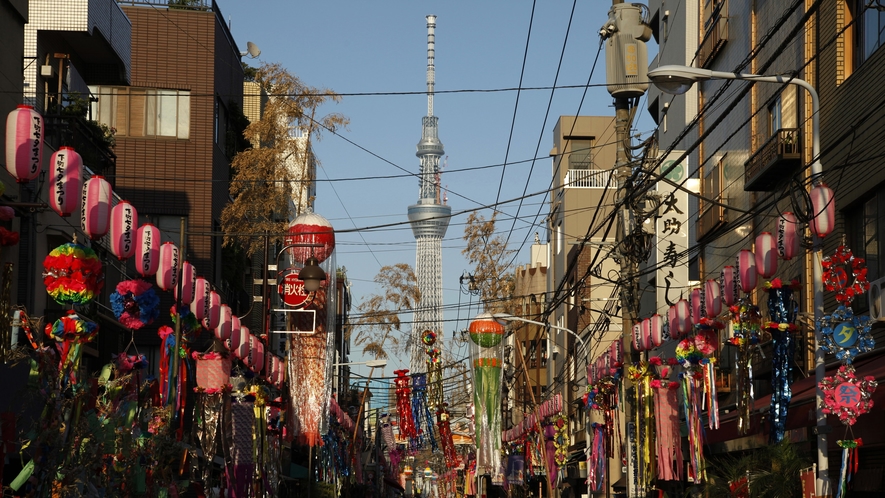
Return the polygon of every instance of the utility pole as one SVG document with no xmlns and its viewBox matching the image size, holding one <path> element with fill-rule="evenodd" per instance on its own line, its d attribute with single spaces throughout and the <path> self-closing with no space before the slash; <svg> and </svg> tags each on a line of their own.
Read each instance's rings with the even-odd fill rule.
<svg viewBox="0 0 885 498">
<path fill-rule="evenodd" d="M 637 269 L 639 259 L 628 248 L 627 242 L 636 229 L 630 196 L 633 167 L 627 150 L 630 143 L 631 107 L 648 89 L 646 41 L 650 40 L 651 30 L 648 24 L 648 11 L 645 5 L 631 3 L 626 5 L 620 0 L 614 0 L 606 22 L 598 32 L 605 44 L 607 89 L 614 99 L 616 112 L 615 123 L 617 148 L 614 174 L 617 181 L 616 204 L 619 208 L 616 237 L 621 269 L 619 281 L 621 302 L 622 330 L 621 338 L 625 357 L 635 361 L 630 332 L 637 319 L 639 310 Z M 636 464 L 632 445 L 628 444 L 621 449 L 627 456 L 628 496 L 642 491 L 637 489 L 633 470 Z M 624 411 L 628 442 L 634 422 L 631 417 L 631 396 L 625 396 Z"/>
</svg>

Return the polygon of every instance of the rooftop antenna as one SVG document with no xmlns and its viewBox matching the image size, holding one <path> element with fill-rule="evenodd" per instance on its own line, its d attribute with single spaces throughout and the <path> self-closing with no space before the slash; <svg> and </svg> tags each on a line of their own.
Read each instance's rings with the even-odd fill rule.
<svg viewBox="0 0 885 498">
<path fill-rule="evenodd" d="M 244 52 L 240 52 L 240 56 L 243 57 L 248 55 L 252 59 L 256 58 L 260 55 L 261 51 L 257 45 L 250 41 L 247 41 L 247 50 Z"/>
</svg>

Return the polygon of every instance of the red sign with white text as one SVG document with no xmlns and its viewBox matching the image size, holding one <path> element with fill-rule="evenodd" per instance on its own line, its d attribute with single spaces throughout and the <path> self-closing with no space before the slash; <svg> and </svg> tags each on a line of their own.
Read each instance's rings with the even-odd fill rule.
<svg viewBox="0 0 885 498">
<path fill-rule="evenodd" d="M 308 305 L 312 300 L 313 294 L 304 290 L 304 282 L 298 278 L 299 268 L 288 268 L 278 284 L 278 292 L 284 304 L 289 307 L 296 308 L 301 308 Z"/>
</svg>

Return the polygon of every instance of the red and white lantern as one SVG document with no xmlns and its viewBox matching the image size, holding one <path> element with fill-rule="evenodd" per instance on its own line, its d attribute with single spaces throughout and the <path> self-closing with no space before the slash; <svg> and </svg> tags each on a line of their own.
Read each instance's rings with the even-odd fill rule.
<svg viewBox="0 0 885 498">
<path fill-rule="evenodd" d="M 651 350 L 654 346 L 652 339 L 651 324 L 651 320 L 648 318 L 644 318 L 641 323 L 641 328 L 643 341 L 643 345 L 646 351 Z"/>
<path fill-rule="evenodd" d="M 228 340 L 230 338 L 232 331 L 232 309 L 227 305 L 223 303 L 220 307 L 219 319 L 218 324 L 214 329 L 214 334 L 219 340 L 224 341 Z"/>
<path fill-rule="evenodd" d="M 196 279 L 197 281 L 196 269 L 193 265 L 186 261 L 182 262 L 181 277 L 181 294 L 180 303 L 190 305 L 194 300 L 196 289 Z M 179 299 L 177 286 L 173 286 L 173 294 L 176 299 Z"/>
<path fill-rule="evenodd" d="M 18 105 L 16 109 L 8 114 L 6 124 L 6 169 L 20 183 L 25 183 L 36 178 L 39 174 L 42 162 L 44 130 L 44 118 L 29 105 Z"/>
<path fill-rule="evenodd" d="M 242 327 L 237 346 L 232 350 L 234 355 L 245 363 L 249 367 L 250 354 L 252 334 L 244 327 Z"/>
<path fill-rule="evenodd" d="M 328 258 L 335 246 L 335 239 L 334 230 L 328 220 L 322 216 L 312 212 L 301 214 L 292 221 L 288 230 L 288 234 L 285 238 L 285 244 L 297 244 L 301 246 L 289 248 L 289 252 L 297 263 L 303 263 L 312 256 L 321 262 Z"/>
<path fill-rule="evenodd" d="M 620 339 L 613 341 L 609 347 L 609 360 L 614 364 L 621 364 L 623 359 L 622 357 L 623 347 Z"/>
<path fill-rule="evenodd" d="M 230 329 L 230 333 L 227 339 L 224 340 L 229 343 L 233 335 L 241 328 L 241 324 L 240 320 L 233 312 L 231 309 L 230 322 L 231 320 Z"/>
<path fill-rule="evenodd" d="M 778 252 L 784 260 L 789 260 L 798 255 L 800 248 L 800 240 L 797 231 L 798 220 L 793 212 L 784 212 L 779 218 L 777 242 Z"/>
<path fill-rule="evenodd" d="M 822 183 L 811 189 L 810 193 L 813 210 L 811 224 L 811 230 L 817 236 L 823 238 L 834 230 L 835 222 L 835 203 L 833 190 Z"/>
<path fill-rule="evenodd" d="M 77 209 L 81 190 L 82 157 L 71 147 L 63 146 L 51 156 L 50 165 L 52 172 L 52 178 L 49 195 L 50 207 L 62 217 L 68 217 Z"/>
<path fill-rule="evenodd" d="M 680 299 L 670 309 L 671 313 L 668 315 L 670 320 L 670 334 L 675 339 L 681 338 L 691 332 L 692 328 L 692 322 L 691 318 L 690 305 L 688 301 L 684 299 Z"/>
<path fill-rule="evenodd" d="M 156 275 L 156 282 L 158 287 L 165 291 L 169 291 L 176 288 L 177 282 L 178 269 L 180 258 L 179 250 L 177 246 L 171 242 L 167 242 L 161 245 L 159 252 L 159 266 Z"/>
<path fill-rule="evenodd" d="M 731 306 L 735 304 L 740 297 L 740 290 L 737 272 L 734 266 L 726 266 L 721 270 L 720 282 L 721 286 L 720 293 L 723 300 L 727 306 Z"/>
<path fill-rule="evenodd" d="M 756 266 L 756 259 L 754 254 L 752 251 L 744 249 L 740 251 L 738 258 L 739 280 L 741 290 L 745 293 L 750 293 L 756 288 L 758 276 Z"/>
<path fill-rule="evenodd" d="M 774 275 L 777 270 L 778 262 L 778 257 L 776 241 L 774 236 L 768 232 L 764 232 L 756 237 L 755 255 L 756 269 L 760 276 L 767 279 Z"/>
<path fill-rule="evenodd" d="M 100 176 L 92 176 L 85 184 L 83 188 L 81 208 L 81 229 L 92 239 L 99 239 L 108 233 L 110 221 L 112 189 L 109 182 Z"/>
<path fill-rule="evenodd" d="M 638 323 L 633 326 L 632 332 L 633 346 L 634 350 L 639 351 L 645 351 L 644 345 L 642 328 L 640 323 Z"/>
<path fill-rule="evenodd" d="M 151 224 L 145 224 L 138 229 L 136 235 L 136 259 L 135 263 L 136 269 L 142 276 L 150 276 L 156 274 L 159 268 L 160 257 L 159 255 L 161 234 L 159 229 Z"/>
<path fill-rule="evenodd" d="M 209 306 L 206 315 L 202 320 L 203 327 L 209 330 L 213 330 L 218 327 L 220 322 L 222 302 L 221 301 L 221 297 L 216 291 L 210 291 L 208 300 Z"/>
<path fill-rule="evenodd" d="M 138 218 L 136 209 L 132 204 L 126 201 L 121 201 L 111 209 L 111 217 L 109 233 L 111 252 L 120 260 L 124 260 L 131 257 L 135 254 L 136 246 L 136 233 L 138 225 Z"/>
<path fill-rule="evenodd" d="M 250 353 L 249 351 L 248 361 L 244 360 L 248 367 L 256 374 L 262 370 L 264 366 L 264 356 L 265 350 L 264 345 L 258 337 L 252 335 L 250 338 L 251 342 Z"/>
<path fill-rule="evenodd" d="M 193 301 L 190 304 L 191 311 L 200 322 L 209 314 L 209 310 L 211 306 L 211 286 L 207 280 L 202 277 L 197 277 L 195 284 L 195 292 Z"/>
<path fill-rule="evenodd" d="M 233 352 L 235 356 L 239 357 L 237 353 L 241 344 L 247 339 L 249 335 L 249 331 L 248 327 L 242 326 L 237 329 L 232 328 L 231 336 L 228 342 L 228 349 Z"/>
<path fill-rule="evenodd" d="M 705 291 L 704 295 L 705 299 L 705 309 L 707 318 L 714 318 L 720 314 L 722 310 L 722 306 L 721 291 L 719 283 L 710 279 L 705 282 Z"/>
<path fill-rule="evenodd" d="M 691 309 L 691 320 L 694 325 L 700 325 L 701 319 L 706 315 L 703 309 L 705 306 L 704 299 L 700 288 L 695 288 L 690 291 Z"/>
<path fill-rule="evenodd" d="M 650 326 L 650 335 L 651 343 L 652 347 L 660 347 L 663 342 L 663 321 L 662 317 L 658 314 L 654 314 L 649 320 Z"/>
</svg>

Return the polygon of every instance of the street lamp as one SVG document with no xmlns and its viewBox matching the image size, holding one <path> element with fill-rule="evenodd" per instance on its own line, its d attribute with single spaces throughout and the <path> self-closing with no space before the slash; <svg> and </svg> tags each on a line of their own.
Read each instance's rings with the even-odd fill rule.
<svg viewBox="0 0 885 498">
<path fill-rule="evenodd" d="M 498 321 L 516 321 L 528 323 L 563 331 L 575 337 L 580 344 L 582 348 L 586 348 L 586 345 L 584 341 L 578 334 L 567 328 L 543 322 L 536 321 L 523 318 L 504 313 L 496 313 L 491 316 Z"/>
<path fill-rule="evenodd" d="M 664 65 L 648 72 L 648 78 L 663 92 L 674 94 L 684 94 L 695 82 L 716 79 L 743 80 L 757 82 L 791 84 L 799 86 L 807 90 L 811 96 L 812 110 L 812 154 L 811 175 L 812 185 L 818 185 L 822 178 L 822 167 L 820 160 L 819 101 L 818 93 L 809 83 L 801 79 L 776 75 L 770 76 L 716 71 L 686 66 Z M 814 300 L 814 315 L 815 379 L 817 385 L 825 378 L 825 363 L 824 352 L 820 346 L 821 336 L 816 324 L 824 315 L 822 268 L 819 262 L 822 258 L 822 239 L 815 234 L 813 239 L 811 263 L 813 270 L 812 288 Z M 830 485 L 828 474 L 827 441 L 826 429 L 819 429 L 826 426 L 826 418 L 821 409 L 824 394 L 817 386 L 815 400 L 817 412 L 817 461 L 816 496 L 822 496 L 829 493 Z"/>
</svg>

